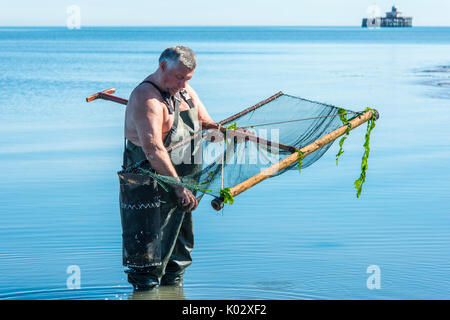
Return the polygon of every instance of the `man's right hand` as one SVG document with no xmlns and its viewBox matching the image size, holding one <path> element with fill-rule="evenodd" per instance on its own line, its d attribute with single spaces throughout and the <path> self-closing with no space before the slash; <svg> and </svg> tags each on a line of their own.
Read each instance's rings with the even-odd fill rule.
<svg viewBox="0 0 450 320">
<path fill-rule="evenodd" d="M 178 202 L 182 208 L 188 211 L 192 211 L 196 209 L 198 205 L 198 201 L 191 191 L 181 186 L 175 188 L 175 192 Z"/>
</svg>

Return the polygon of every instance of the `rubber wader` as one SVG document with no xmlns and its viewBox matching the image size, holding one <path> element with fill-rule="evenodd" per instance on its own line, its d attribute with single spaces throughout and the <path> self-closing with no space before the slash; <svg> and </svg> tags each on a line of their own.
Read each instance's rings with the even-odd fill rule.
<svg viewBox="0 0 450 320">
<path fill-rule="evenodd" d="M 136 290 L 148 289 L 160 284 L 165 285 L 177 284 L 182 286 L 182 277 L 186 268 L 192 263 L 191 253 L 194 243 L 192 216 L 191 212 L 183 210 L 178 204 L 173 187 L 169 187 L 167 192 L 151 178 L 139 173 L 127 173 L 126 169 L 137 165 L 152 170 L 141 147 L 135 145 L 129 140 L 125 144 L 123 170 L 118 172 L 120 184 L 120 209 L 122 229 L 123 249 L 123 265 L 127 268 L 128 280 Z M 164 144 L 166 148 L 184 139 L 193 135 L 200 129 L 197 111 L 186 92 L 182 92 L 181 96 L 191 106 L 189 110 L 179 111 L 180 101 L 180 92 L 171 98 L 167 93 L 160 91 L 171 114 L 174 114 L 174 122 L 170 132 L 165 136 Z M 195 174 L 201 170 L 201 164 L 195 164 L 194 158 L 199 151 L 199 143 L 192 142 L 185 145 L 181 151 L 177 148 L 177 155 L 169 154 L 179 177 L 188 177 L 196 181 Z M 175 105 L 172 109 L 172 99 Z"/>
</svg>

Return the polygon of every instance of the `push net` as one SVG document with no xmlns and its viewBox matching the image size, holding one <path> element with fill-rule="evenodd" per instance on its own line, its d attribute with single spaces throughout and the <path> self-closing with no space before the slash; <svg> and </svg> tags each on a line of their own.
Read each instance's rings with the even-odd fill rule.
<svg viewBox="0 0 450 320">
<path fill-rule="evenodd" d="M 217 129 L 200 130 L 193 136 L 177 142 L 167 149 L 174 165 L 190 166 L 189 173 L 177 179 L 160 175 L 149 169 L 147 162 L 143 161 L 125 169 L 125 172 L 139 173 L 151 176 L 166 191 L 172 185 L 182 185 L 196 193 L 197 198 L 202 198 L 205 194 L 213 196 L 217 202 L 215 209 L 219 209 L 225 203 L 232 204 L 236 195 L 262 180 L 280 175 L 289 170 L 303 170 L 318 160 L 330 147 L 339 136 L 340 151 L 336 156 L 336 163 L 343 152 L 342 145 L 350 130 L 364 122 L 368 121 L 365 150 L 363 157 L 361 177 L 355 183 L 359 196 L 367 168 L 368 146 L 368 139 L 378 116 L 376 111 L 368 108 L 364 111 L 359 112 L 297 97 L 279 92 L 273 96 L 243 111 L 220 122 Z"/>
</svg>

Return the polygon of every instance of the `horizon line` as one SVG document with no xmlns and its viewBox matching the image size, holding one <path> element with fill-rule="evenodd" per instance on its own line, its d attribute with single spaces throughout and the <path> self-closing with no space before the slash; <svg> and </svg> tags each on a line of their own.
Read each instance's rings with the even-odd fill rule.
<svg viewBox="0 0 450 320">
<path fill-rule="evenodd" d="M 81 28 L 86 27 L 92 28 L 95 27 L 356 27 L 367 29 L 360 25 L 82 25 Z M 23 27 L 34 28 L 45 27 L 64 28 L 68 27 L 64 25 L 0 25 L 0 28 L 9 27 L 15 27 L 19 28 Z M 450 27 L 450 25 L 415 25 L 411 27 L 391 27 L 390 28 L 401 29 L 405 28 L 424 27 Z M 384 28 L 389 28 L 389 27 L 381 27 Z M 367 28 L 368 29 L 372 28 Z"/>
</svg>

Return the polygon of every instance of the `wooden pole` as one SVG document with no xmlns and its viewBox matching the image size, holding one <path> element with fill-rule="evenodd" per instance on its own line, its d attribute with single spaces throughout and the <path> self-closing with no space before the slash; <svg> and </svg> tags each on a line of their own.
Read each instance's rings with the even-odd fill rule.
<svg viewBox="0 0 450 320">
<path fill-rule="evenodd" d="M 264 139 L 247 132 L 241 131 L 237 129 L 237 130 L 227 129 L 221 126 L 220 130 L 225 136 L 227 138 L 232 138 L 237 137 L 242 138 L 245 140 L 249 140 L 257 143 L 258 144 L 262 144 L 266 145 L 270 147 L 278 147 L 278 148 L 286 151 L 293 152 L 297 150 L 296 146 L 287 145 L 280 143 L 275 143 L 269 140 Z"/>
<path fill-rule="evenodd" d="M 128 103 L 128 100 L 117 96 L 112 95 L 111 93 L 115 93 L 115 89 L 111 88 L 94 94 L 86 98 L 87 103 L 97 99 L 102 99 L 111 101 L 119 103 L 125 105 Z"/>
<path fill-rule="evenodd" d="M 219 122 L 217 124 L 222 125 L 228 123 L 248 113 L 255 110 L 268 103 L 278 98 L 284 94 L 283 92 L 279 91 L 279 92 L 256 104 Z M 169 152 L 175 148 L 185 144 L 193 140 L 197 135 L 186 138 L 175 145 L 166 149 Z M 297 148 L 287 145 L 280 144 L 278 148 L 292 152 Z M 247 134 L 248 139 L 254 141 L 258 139 L 262 139 L 255 136 L 250 137 L 250 134 Z M 223 133 L 226 129 L 222 126 L 221 130 Z M 271 145 L 271 141 L 267 141 L 269 146 Z M 216 128 L 206 128 L 209 129 L 218 129 Z M 206 136 L 205 134 L 201 137 L 203 138 Z M 259 142 L 262 143 L 264 142 Z"/>
<path fill-rule="evenodd" d="M 250 112 L 255 110 L 268 103 L 278 98 L 284 94 L 280 91 L 272 96 L 248 108 L 242 111 L 223 120 L 219 122 L 219 124 L 223 124 L 228 123 Z"/>
<path fill-rule="evenodd" d="M 115 88 L 110 88 L 112 89 L 107 89 L 96 93 L 86 98 L 87 103 L 97 99 L 102 99 L 111 101 L 126 105 L 129 100 L 112 95 L 112 93 L 115 93 Z M 280 97 L 280 96 L 284 94 L 280 91 L 272 96 L 260 102 L 255 105 L 248 108 L 219 122 L 219 124 L 222 124 L 233 121 L 241 116 L 253 111 L 262 106 Z"/>
<path fill-rule="evenodd" d="M 263 144 L 269 147 L 274 147 L 290 152 L 294 152 L 298 149 L 294 146 L 274 142 L 261 138 L 250 133 L 249 132 L 231 129 L 226 129 L 225 127 L 221 127 L 220 130 L 225 136 L 227 138 L 232 138 L 237 137 L 242 138 L 247 141 L 247 140 L 252 141 L 258 144 Z M 168 153 L 169 152 L 176 148 L 181 146 L 193 140 L 202 134 L 202 139 L 206 137 L 206 133 L 199 132 L 194 135 L 183 140 L 167 148 Z"/>
<path fill-rule="evenodd" d="M 230 189 L 230 194 L 234 197 L 245 191 L 264 180 L 274 175 L 280 171 L 288 167 L 299 160 L 299 153 L 295 152 L 287 157 L 256 175 L 231 188 Z M 303 153 L 303 157 L 308 155 L 319 149 L 343 135 L 344 135 L 347 129 L 347 125 L 344 125 L 310 144 L 300 149 Z M 373 115 L 372 111 L 369 110 L 350 121 L 351 126 L 351 130 L 370 120 Z M 224 206 L 215 198 L 212 203 L 213 208 L 217 210 Z"/>
<path fill-rule="evenodd" d="M 90 102 L 99 98 L 101 98 L 100 95 L 101 93 L 105 93 L 110 94 L 115 93 L 115 89 L 113 88 L 109 88 L 111 89 L 108 89 L 101 91 L 89 96 L 86 98 L 86 102 Z"/>
</svg>

